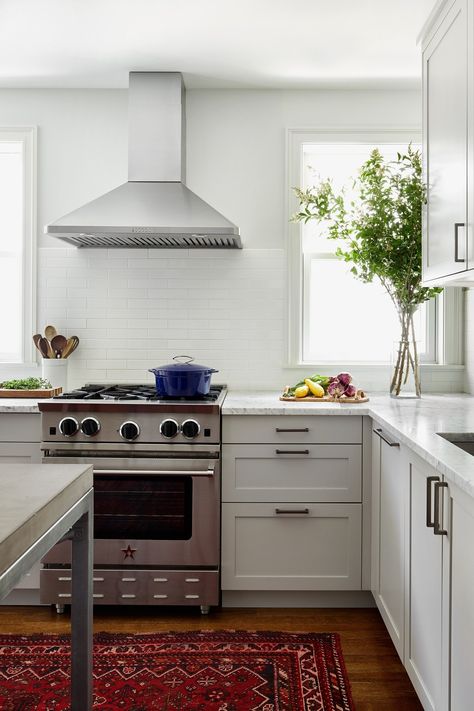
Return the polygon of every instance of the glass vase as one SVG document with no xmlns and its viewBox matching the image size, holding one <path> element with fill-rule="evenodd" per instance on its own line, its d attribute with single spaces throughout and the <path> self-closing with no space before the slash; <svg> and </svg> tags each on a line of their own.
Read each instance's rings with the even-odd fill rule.
<svg viewBox="0 0 474 711">
<path fill-rule="evenodd" d="M 418 349 L 418 342 L 411 340 L 402 340 L 394 342 L 392 352 L 390 382 L 390 396 L 394 398 L 420 398 L 421 394 L 420 371 Z"/>
</svg>

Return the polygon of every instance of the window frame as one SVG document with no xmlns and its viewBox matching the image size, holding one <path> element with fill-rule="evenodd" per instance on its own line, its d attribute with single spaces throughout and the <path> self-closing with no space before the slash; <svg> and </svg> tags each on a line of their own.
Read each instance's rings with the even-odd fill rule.
<svg viewBox="0 0 474 711">
<path fill-rule="evenodd" d="M 11 141 L 21 142 L 23 146 L 23 239 L 22 278 L 22 331 L 21 360 L 16 362 L 8 361 L 0 361 L 0 369 L 21 365 L 30 366 L 37 366 L 36 351 L 31 337 L 36 331 L 36 297 L 37 289 L 36 266 L 37 244 L 37 126 L 0 126 L 0 142 Z"/>
<path fill-rule="evenodd" d="M 288 128 L 286 138 L 286 217 L 297 212 L 298 200 L 292 188 L 303 184 L 303 146 L 309 143 L 374 143 L 407 143 L 411 140 L 421 144 L 421 130 L 419 126 L 351 127 L 346 126 L 337 128 L 325 127 L 297 129 Z M 308 369 L 328 366 L 332 369 L 346 367 L 359 368 L 365 371 L 370 368 L 381 370 L 391 367 L 389 363 L 323 361 L 325 362 L 304 361 L 304 284 L 306 264 L 302 248 L 302 223 L 292 223 L 287 217 L 286 252 L 288 272 L 287 347 L 287 367 Z M 463 311 L 461 290 L 450 287 L 444 290 L 443 294 L 430 304 L 427 335 L 429 344 L 428 356 L 421 368 L 437 368 L 444 366 L 463 368 Z"/>
</svg>

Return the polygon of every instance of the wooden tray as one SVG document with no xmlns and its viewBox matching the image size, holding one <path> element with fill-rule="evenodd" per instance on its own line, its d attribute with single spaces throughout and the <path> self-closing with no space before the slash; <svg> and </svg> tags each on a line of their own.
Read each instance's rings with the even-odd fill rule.
<svg viewBox="0 0 474 711">
<path fill-rule="evenodd" d="M 300 398 L 294 396 L 286 397 L 282 394 L 279 399 L 284 402 L 304 402 L 308 401 L 313 402 L 333 402 L 343 404 L 360 404 L 368 402 L 369 400 L 364 391 L 358 390 L 355 397 L 348 397 L 336 398 L 327 395 L 319 398 L 312 396 L 308 396 Z"/>
<path fill-rule="evenodd" d="M 26 390 L 0 389 L 0 398 L 35 398 L 39 399 L 44 398 L 52 398 L 62 393 L 62 387 L 57 387 L 57 388 Z"/>
</svg>

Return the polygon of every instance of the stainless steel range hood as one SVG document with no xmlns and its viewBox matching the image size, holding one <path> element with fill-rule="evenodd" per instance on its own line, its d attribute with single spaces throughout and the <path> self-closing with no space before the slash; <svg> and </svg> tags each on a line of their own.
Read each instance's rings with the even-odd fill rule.
<svg viewBox="0 0 474 711">
<path fill-rule="evenodd" d="M 59 238 L 78 247 L 241 248 L 239 228 L 186 187 L 185 182 L 185 92 L 181 73 L 131 72 L 129 84 L 129 181 L 46 226 L 45 233 Z"/>
</svg>

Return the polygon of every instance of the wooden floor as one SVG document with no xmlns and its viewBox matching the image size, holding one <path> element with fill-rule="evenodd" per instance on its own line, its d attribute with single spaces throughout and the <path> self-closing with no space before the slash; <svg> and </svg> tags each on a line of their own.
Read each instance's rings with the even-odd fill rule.
<svg viewBox="0 0 474 711">
<path fill-rule="evenodd" d="M 377 610 L 369 609 L 230 609 L 212 610 L 210 616 L 201 616 L 196 609 L 161 609 L 140 608 L 94 607 L 94 631 L 138 633 L 147 633 L 171 630 L 227 629 L 326 632 L 338 632 L 341 637 L 343 652 L 351 684 L 356 711 L 423 711 Z M 69 631 L 69 615 L 56 615 L 54 608 L 40 607 L 0 607 L 0 634 L 11 633 L 60 633 Z"/>
</svg>

